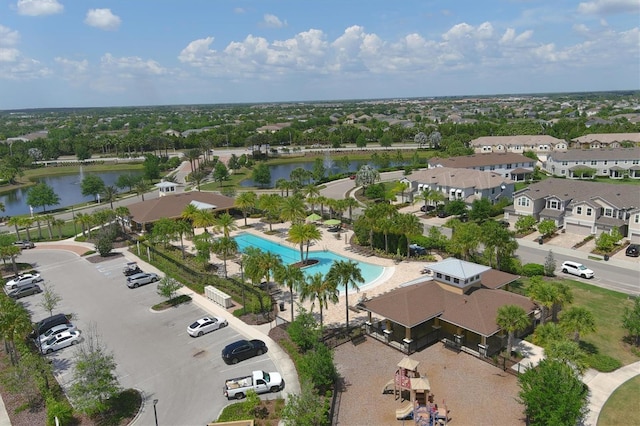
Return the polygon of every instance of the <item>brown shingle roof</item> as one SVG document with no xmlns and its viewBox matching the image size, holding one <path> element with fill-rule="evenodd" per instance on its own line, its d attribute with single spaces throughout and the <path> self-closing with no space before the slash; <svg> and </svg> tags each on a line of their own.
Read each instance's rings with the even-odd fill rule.
<svg viewBox="0 0 640 426">
<path fill-rule="evenodd" d="M 423 184 L 438 185 L 445 187 L 470 188 L 485 189 L 495 188 L 503 184 L 513 184 L 512 180 L 504 177 L 499 174 L 492 172 L 469 169 L 460 169 L 444 167 L 437 167 L 424 170 L 415 171 L 406 177 L 409 181 Z"/>
<path fill-rule="evenodd" d="M 518 279 L 520 276 L 505 272 L 494 269 L 490 269 L 481 275 L 481 282 L 482 286 L 491 289 L 498 289 Z"/>
<path fill-rule="evenodd" d="M 476 290 L 469 294 L 457 294 L 445 289 L 435 281 L 428 281 L 396 289 L 363 303 L 364 309 L 404 326 L 411 328 L 437 317 L 444 321 L 485 336 L 491 336 L 500 330 L 496 323 L 497 310 L 504 305 L 517 305 L 522 307 L 527 313 L 531 313 L 537 306 L 527 298 L 507 291 L 481 288 Z"/>
<path fill-rule="evenodd" d="M 556 152 L 548 154 L 548 159 L 552 159 L 556 161 L 570 161 L 603 160 L 627 160 L 640 159 L 640 147 L 633 148 L 598 149 L 572 149 L 565 152 Z"/>
<path fill-rule="evenodd" d="M 140 224 L 154 222 L 161 218 L 179 218 L 187 205 L 193 201 L 214 205 L 213 211 L 222 211 L 230 209 L 234 206 L 234 199 L 216 193 L 193 191 L 189 192 L 162 196 L 151 200 L 147 200 L 130 205 L 129 208 L 132 220 Z"/>
</svg>

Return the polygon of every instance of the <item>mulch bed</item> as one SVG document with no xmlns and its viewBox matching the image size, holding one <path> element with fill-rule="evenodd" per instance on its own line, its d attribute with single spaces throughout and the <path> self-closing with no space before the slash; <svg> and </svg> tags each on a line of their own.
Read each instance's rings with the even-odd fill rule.
<svg viewBox="0 0 640 426">
<path fill-rule="evenodd" d="M 100 256 L 99 254 L 85 257 L 85 259 L 91 263 L 100 263 L 106 261 L 112 260 L 121 257 L 123 257 L 123 254 L 119 252 L 113 252 L 111 253 L 110 253 L 106 256 Z"/>
</svg>

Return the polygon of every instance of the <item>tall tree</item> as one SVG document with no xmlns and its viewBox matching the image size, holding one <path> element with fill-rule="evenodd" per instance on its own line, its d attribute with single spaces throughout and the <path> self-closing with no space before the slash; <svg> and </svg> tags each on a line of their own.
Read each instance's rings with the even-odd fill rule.
<svg viewBox="0 0 640 426">
<path fill-rule="evenodd" d="M 346 329 L 349 330 L 349 314 L 348 293 L 350 289 L 353 290 L 359 291 L 359 286 L 357 285 L 365 282 L 360 268 L 356 262 L 349 260 L 347 261 L 335 261 L 328 272 L 326 279 L 334 284 L 337 288 L 344 287 L 345 302 L 346 310 Z"/>
<path fill-rule="evenodd" d="M 328 303 L 336 304 L 339 300 L 339 292 L 336 283 L 326 279 L 320 271 L 316 273 L 306 277 L 306 281 L 301 289 L 300 296 L 301 301 L 310 300 L 312 309 L 314 308 L 317 300 L 320 313 L 320 327 L 323 328 L 323 313 L 324 309 L 328 308 Z"/>
<path fill-rule="evenodd" d="M 145 201 L 144 196 L 145 193 L 151 190 L 151 186 L 145 181 L 141 178 L 134 186 L 134 190 L 136 194 L 141 196 L 142 201 Z"/>
<path fill-rule="evenodd" d="M 560 317 L 560 326 L 566 331 L 573 334 L 573 338 L 575 342 L 579 342 L 581 337 L 579 336 L 596 331 L 596 326 L 595 319 L 591 311 L 583 307 L 574 306 L 563 312 Z"/>
<path fill-rule="evenodd" d="M 257 203 L 257 194 L 252 191 L 248 191 L 244 192 L 241 192 L 235 199 L 234 205 L 242 211 L 244 220 L 244 226 L 247 227 L 247 213 L 256 207 Z"/>
<path fill-rule="evenodd" d="M 278 214 L 282 200 L 282 198 L 277 194 L 262 194 L 258 199 L 258 207 L 266 213 L 266 218 L 269 224 L 270 231 L 273 231 L 272 226 L 273 221 L 278 217 Z"/>
<path fill-rule="evenodd" d="M 298 291 L 303 286 L 305 279 L 302 269 L 298 265 L 292 264 L 284 265 L 275 270 L 275 280 L 279 282 L 282 285 L 288 288 L 290 297 L 291 323 L 294 321 L 294 291 Z"/>
<path fill-rule="evenodd" d="M 499 308 L 497 312 L 496 324 L 508 333 L 507 356 L 510 357 L 514 338 L 516 332 L 525 328 L 530 325 L 531 321 L 523 308 L 516 305 L 506 305 Z"/>
<path fill-rule="evenodd" d="M 89 174 L 85 176 L 81 182 L 81 194 L 84 196 L 93 196 L 95 201 L 97 202 L 98 197 L 104 190 L 105 184 L 102 178 L 96 175 Z"/>
<path fill-rule="evenodd" d="M 60 203 L 60 197 L 54 192 L 53 188 L 45 183 L 38 183 L 30 188 L 27 192 L 27 201 L 28 205 L 35 207 L 42 207 L 44 212 L 46 212 L 46 206 L 57 205 Z"/>
<path fill-rule="evenodd" d="M 541 324 L 545 324 L 547 318 L 548 318 L 550 310 L 557 301 L 559 297 L 558 290 L 552 283 L 545 281 L 539 276 L 531 277 L 530 283 L 527 289 L 527 295 L 541 307 Z"/>
<path fill-rule="evenodd" d="M 520 386 L 519 402 L 524 405 L 527 418 L 527 424 L 543 426 L 568 425 L 574 425 L 581 424 L 587 412 L 589 390 L 587 386 L 583 383 L 574 369 L 560 361 L 548 359 L 544 359 L 535 367 L 528 369 L 517 378 Z"/>
<path fill-rule="evenodd" d="M 297 223 L 292 225 L 288 233 L 290 242 L 299 246 L 301 262 L 306 264 L 308 261 L 308 255 L 311 242 L 321 240 L 322 234 L 314 224 Z M 306 247 L 306 257 L 305 254 L 305 245 Z"/>
<path fill-rule="evenodd" d="M 294 195 L 295 196 L 287 197 L 283 198 L 282 202 L 280 206 L 280 218 L 285 221 L 289 221 L 293 224 L 300 223 L 304 222 L 306 215 L 305 205 L 302 199 L 298 196 Z"/>
<path fill-rule="evenodd" d="M 117 200 L 118 191 L 116 187 L 111 185 L 107 185 L 109 186 L 105 186 L 101 193 L 102 201 L 105 202 L 109 202 L 110 204 L 110 208 L 113 209 L 113 202 Z"/>
<path fill-rule="evenodd" d="M 235 223 L 235 219 L 230 214 L 225 212 L 217 217 L 214 223 L 214 228 L 216 232 L 222 232 L 225 237 L 230 237 L 230 233 L 237 229 L 237 227 Z"/>
</svg>

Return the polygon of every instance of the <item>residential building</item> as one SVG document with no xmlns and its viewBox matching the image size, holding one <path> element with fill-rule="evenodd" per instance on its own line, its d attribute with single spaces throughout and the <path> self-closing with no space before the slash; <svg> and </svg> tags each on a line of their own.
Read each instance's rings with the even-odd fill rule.
<svg viewBox="0 0 640 426">
<path fill-rule="evenodd" d="M 430 266 L 434 275 L 417 282 L 412 282 L 361 303 L 358 307 L 368 312 L 368 318 L 365 325 L 368 334 L 408 354 L 414 352 L 443 339 L 447 339 L 477 355 L 490 356 L 500 351 L 506 343 L 506 334 L 496 323 L 498 308 L 507 305 L 521 306 L 531 319 L 531 326 L 520 332 L 524 334 L 532 331 L 539 309 L 529 298 L 502 289 L 520 277 L 481 265 L 453 258 L 449 258 Z"/>
<path fill-rule="evenodd" d="M 402 178 L 401 182 L 408 184 L 410 188 L 411 196 L 428 189 L 442 192 L 447 200 L 462 200 L 469 205 L 475 200 L 483 198 L 489 199 L 493 204 L 501 197 L 511 198 L 514 190 L 514 181 L 497 173 L 470 169 L 459 169 L 444 167 L 436 167 L 416 171 Z"/>
<path fill-rule="evenodd" d="M 462 168 L 483 171 L 490 171 L 501 175 L 515 181 L 523 181 L 531 178 L 536 161 L 521 154 L 509 152 L 495 153 L 476 154 L 446 158 L 432 158 L 428 162 L 430 168 L 437 167 L 458 168 Z"/>
<path fill-rule="evenodd" d="M 597 234 L 617 228 L 623 236 L 632 237 L 630 230 L 638 229 L 637 238 L 640 238 L 640 223 L 630 226 L 630 222 L 634 220 L 640 221 L 640 216 L 636 217 L 640 204 L 640 191 L 634 186 L 562 179 L 554 178 L 549 178 L 517 191 L 513 194 L 514 204 L 505 209 L 505 218 L 514 224 L 519 216 L 533 216 L 536 220 L 553 219 L 557 226 L 568 232 L 583 235 Z"/>
<path fill-rule="evenodd" d="M 526 151 L 534 151 L 541 161 L 546 160 L 546 155 L 551 152 L 567 150 L 568 146 L 566 141 L 547 135 L 517 135 L 515 136 L 488 136 L 476 138 L 470 142 L 470 146 L 477 153 L 506 152 L 518 153 L 522 154 Z"/>
<path fill-rule="evenodd" d="M 595 176 L 607 176 L 613 179 L 621 179 L 627 176 L 636 179 L 640 179 L 640 147 L 633 148 L 593 149 L 571 149 L 565 152 L 555 152 L 548 155 L 547 161 L 543 163 L 543 169 L 552 175 L 571 178 L 579 178 Z"/>
<path fill-rule="evenodd" d="M 620 148 L 623 142 L 630 142 L 636 144 L 640 143 L 640 133 L 608 133 L 606 134 L 588 134 L 571 140 L 572 146 L 576 148 L 589 149 L 612 148 Z"/>
</svg>

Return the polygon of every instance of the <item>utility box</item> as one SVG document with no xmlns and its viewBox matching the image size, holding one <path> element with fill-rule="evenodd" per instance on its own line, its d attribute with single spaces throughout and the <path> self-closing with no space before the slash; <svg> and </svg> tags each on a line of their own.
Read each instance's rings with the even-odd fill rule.
<svg viewBox="0 0 640 426">
<path fill-rule="evenodd" d="M 225 308 L 230 308 L 233 304 L 231 296 L 228 295 L 222 291 L 212 286 L 207 286 L 204 288 L 205 292 L 205 296 L 209 299 L 222 306 Z"/>
</svg>

